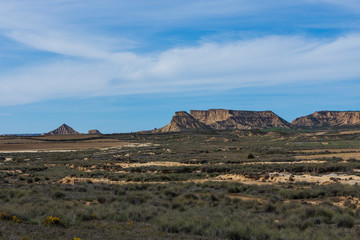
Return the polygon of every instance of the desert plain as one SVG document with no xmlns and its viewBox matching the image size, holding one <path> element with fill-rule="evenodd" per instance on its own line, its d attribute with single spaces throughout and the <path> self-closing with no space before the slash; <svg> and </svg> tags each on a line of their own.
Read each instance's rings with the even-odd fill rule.
<svg viewBox="0 0 360 240">
<path fill-rule="evenodd" d="M 0 239 L 170 239 L 360 239 L 360 130 L 352 128 L 346 129 L 292 129 L 236 130 L 216 131 L 212 130 L 166 133 L 137 133 L 93 135 L 24 136 L 0 136 Z"/>
</svg>

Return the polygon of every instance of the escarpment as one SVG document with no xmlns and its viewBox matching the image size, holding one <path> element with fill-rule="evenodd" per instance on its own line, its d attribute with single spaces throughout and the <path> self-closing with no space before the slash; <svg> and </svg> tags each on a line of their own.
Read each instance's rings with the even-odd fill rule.
<svg viewBox="0 0 360 240">
<path fill-rule="evenodd" d="M 235 110 L 215 109 L 211 109 L 206 111 L 192 110 L 191 109 L 190 113 L 194 118 L 210 126 L 211 128 L 219 130 L 238 129 L 250 129 L 269 128 L 273 127 L 286 128 L 290 128 L 291 124 L 286 121 L 271 111 L 241 111 Z"/>
<path fill-rule="evenodd" d="M 292 124 L 296 127 L 333 127 L 356 126 L 360 126 L 360 111 L 319 111 L 306 116 L 300 117 L 292 121 Z"/>
<path fill-rule="evenodd" d="M 179 111 L 181 112 L 176 112 L 172 119 L 170 123 L 162 128 L 156 130 L 156 132 L 175 132 L 191 130 L 207 130 L 211 129 L 210 127 L 205 124 L 200 122 L 197 120 L 192 116 L 185 111 Z"/>
<path fill-rule="evenodd" d="M 191 110 L 189 115 L 186 111 L 176 112 L 170 123 L 166 126 L 155 131 L 160 132 L 169 132 L 189 130 L 208 130 L 212 129 L 217 130 L 250 129 L 256 129 L 276 127 L 285 128 L 290 128 L 292 125 L 277 115 L 270 111 L 241 111 L 221 109 L 212 109 L 208 110 Z"/>
</svg>

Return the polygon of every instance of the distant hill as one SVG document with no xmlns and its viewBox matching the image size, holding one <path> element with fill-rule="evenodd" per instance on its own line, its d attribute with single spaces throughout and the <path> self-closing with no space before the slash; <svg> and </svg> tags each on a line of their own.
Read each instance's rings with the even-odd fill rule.
<svg viewBox="0 0 360 240">
<path fill-rule="evenodd" d="M 184 111 L 176 112 L 169 125 L 154 131 L 157 132 L 174 132 L 190 130 L 212 130 L 210 129 L 219 130 L 242 129 L 255 129 L 276 127 L 285 128 L 291 128 L 291 124 L 286 121 L 277 115 L 270 111 L 240 111 L 220 109 L 212 109 L 208 110 L 191 110 L 190 114 Z"/>
<path fill-rule="evenodd" d="M 236 110 L 216 109 L 212 109 L 208 110 L 191 110 L 189 114 L 199 121 L 209 126 L 214 129 L 220 130 L 239 129 L 258 129 L 275 127 L 286 128 L 291 128 L 291 124 L 277 115 L 271 111 L 240 111 Z"/>
<path fill-rule="evenodd" d="M 46 135 L 79 135 L 80 133 L 76 131 L 72 128 L 69 126 L 65 124 L 62 125 L 56 129 L 45 134 Z"/>
<path fill-rule="evenodd" d="M 95 129 L 91 129 L 93 130 L 89 130 L 88 133 L 90 135 L 101 135 L 102 134 L 99 130 Z"/>
<path fill-rule="evenodd" d="M 356 126 L 360 126 L 360 111 L 319 111 L 306 116 L 300 117 L 292 121 L 293 126 L 298 127 L 337 127 Z"/>
<path fill-rule="evenodd" d="M 210 130 L 211 128 L 205 124 L 200 122 L 197 120 L 192 116 L 185 111 L 179 111 L 181 112 L 176 112 L 171 121 L 169 124 L 159 129 L 153 131 L 156 132 L 175 132 L 191 130 L 197 129 L 198 130 Z"/>
</svg>

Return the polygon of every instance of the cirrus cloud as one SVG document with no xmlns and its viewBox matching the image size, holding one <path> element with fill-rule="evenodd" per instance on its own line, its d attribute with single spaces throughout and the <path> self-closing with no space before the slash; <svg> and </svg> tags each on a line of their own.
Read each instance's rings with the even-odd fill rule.
<svg viewBox="0 0 360 240">
<path fill-rule="evenodd" d="M 268 8 L 282 14 L 296 5 L 306 6 L 309 2 L 318 4 L 322 3 L 341 4 L 341 1 L 332 0 L 312 1 L 304 0 L 297 3 L 281 0 L 265 4 L 255 1 L 244 0 L 208 1 L 200 0 L 176 2 L 157 0 L 150 3 L 145 1 L 110 1 L 106 3 L 97 0 L 90 2 L 61 0 L 49 1 L 42 0 L 27 2 L 15 0 L 7 2 L 0 2 L 0 36 L 12 42 L 14 48 L 20 46 L 20 58 L 25 58 L 24 47 L 34 51 L 33 55 L 46 53 L 54 55 L 33 63 L 30 56 L 25 64 L 17 65 L 6 71 L 0 72 L 0 105 L 24 104 L 43 100 L 78 96 L 83 97 L 152 93 L 196 91 L 214 91 L 255 86 L 270 86 L 289 83 L 308 84 L 315 82 L 341 81 L 360 78 L 360 71 L 357 65 L 359 61 L 360 34 L 350 33 L 324 38 L 318 38 L 300 34 L 264 34 L 260 37 L 233 38 L 221 41 L 201 41 L 202 37 L 195 41 L 188 41 L 180 46 L 175 44 L 165 49 L 153 49 L 149 52 L 142 52 L 136 49 L 144 43 L 129 37 L 146 32 L 145 28 L 176 29 L 198 25 L 198 29 L 217 29 L 214 34 L 227 35 L 221 29 L 231 29 L 233 20 L 242 24 L 247 15 L 254 19 L 263 14 L 265 20 L 279 21 L 271 18 L 273 12 L 266 12 Z M 181 34 L 176 32 L 165 36 L 169 38 Z M 357 4 L 353 1 L 348 0 L 346 5 Z M 143 40 L 151 45 L 149 37 Z"/>
<path fill-rule="evenodd" d="M 205 42 L 195 47 L 184 47 L 171 49 L 157 54 L 147 55 L 136 54 L 128 52 L 114 52 L 91 48 L 90 54 L 81 54 L 85 51 L 81 45 L 79 51 L 81 58 L 66 59 L 33 67 L 19 68 L 16 73 L 1 76 L 0 101 L 2 105 L 21 104 L 48 99 L 78 96 L 82 97 L 120 95 L 146 93 L 176 92 L 199 90 L 210 91 L 255 86 L 268 86 L 287 83 L 302 83 L 338 81 L 360 78 L 360 70 L 357 64 L 360 60 L 360 35 L 349 35 L 330 40 L 315 39 L 293 36 L 274 36 L 224 43 Z"/>
</svg>

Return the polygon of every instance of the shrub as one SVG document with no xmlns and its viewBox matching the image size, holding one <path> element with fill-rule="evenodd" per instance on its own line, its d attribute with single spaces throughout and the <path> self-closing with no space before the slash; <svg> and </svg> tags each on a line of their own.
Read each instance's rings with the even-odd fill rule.
<svg viewBox="0 0 360 240">
<path fill-rule="evenodd" d="M 248 155 L 248 159 L 254 159 L 255 158 L 253 154 L 251 153 Z"/>
<path fill-rule="evenodd" d="M 50 216 L 46 218 L 45 218 L 43 222 L 46 225 L 60 226 L 64 226 L 63 225 L 61 218 L 57 217 Z"/>
<path fill-rule="evenodd" d="M 339 227 L 352 228 L 354 225 L 354 221 L 353 217 L 352 217 L 348 215 L 345 216 L 340 218 L 337 223 L 337 227 Z"/>
<path fill-rule="evenodd" d="M 53 195 L 53 199 L 63 199 L 65 196 L 66 195 L 62 192 L 55 192 Z"/>
<path fill-rule="evenodd" d="M 104 197 L 98 197 L 97 199 L 100 204 L 104 204 L 106 202 L 106 198 Z"/>
<path fill-rule="evenodd" d="M 13 216 L 12 219 L 15 223 L 19 223 L 22 221 L 20 219 L 15 216 Z"/>
<path fill-rule="evenodd" d="M 5 212 L 0 212 L 0 220 L 11 220 L 12 219 L 11 215 Z"/>
</svg>

